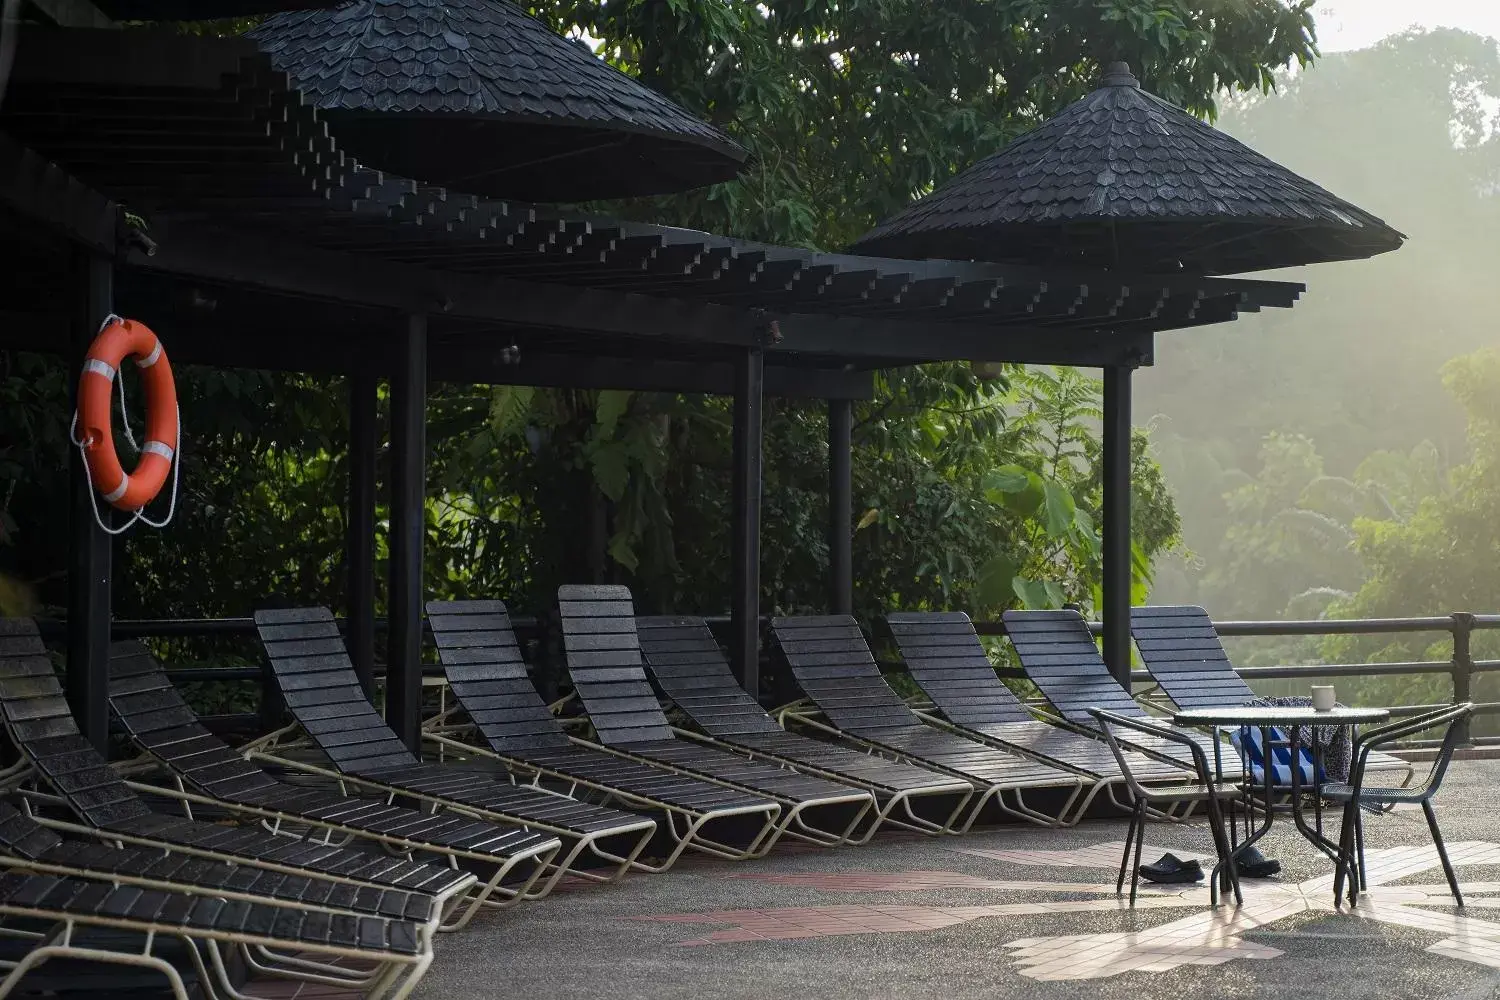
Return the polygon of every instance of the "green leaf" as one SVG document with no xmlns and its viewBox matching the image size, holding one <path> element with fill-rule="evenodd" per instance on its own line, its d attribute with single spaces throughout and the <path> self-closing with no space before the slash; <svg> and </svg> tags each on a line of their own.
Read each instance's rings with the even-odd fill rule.
<svg viewBox="0 0 1500 1000">
<path fill-rule="evenodd" d="M 497 440 L 502 440 L 523 432 L 527 424 L 536 390 L 529 386 L 496 386 L 492 392 L 489 411 L 489 422 Z"/>
<path fill-rule="evenodd" d="M 594 433 L 597 440 L 606 441 L 614 438 L 620 420 L 627 411 L 633 392 L 624 390 L 601 390 L 598 394 L 595 417 L 596 421 Z"/>
<path fill-rule="evenodd" d="M 990 558 L 980 567 L 974 589 L 975 597 L 982 607 L 994 609 L 1002 608 L 1009 604 L 1014 593 L 1013 584 L 1019 569 L 1019 564 L 1011 554 L 1002 552 Z"/>
<path fill-rule="evenodd" d="M 1062 485 L 1049 479 L 1043 485 L 1043 497 L 1044 525 L 1047 535 L 1054 539 L 1063 539 L 1069 536 L 1075 528 L 1077 508 L 1073 496 Z"/>
<path fill-rule="evenodd" d="M 1045 499 L 1045 490 L 1042 478 L 1034 473 L 1027 472 L 1028 481 L 1026 488 L 1018 492 L 1003 495 L 999 501 L 1003 507 L 1024 517 L 1031 517 L 1040 509 Z"/>
<path fill-rule="evenodd" d="M 629 449 L 623 445 L 612 442 L 597 444 L 591 451 L 590 459 L 594 480 L 601 492 L 611 501 L 619 502 L 623 497 L 630 478 Z"/>
<path fill-rule="evenodd" d="M 622 531 L 614 533 L 608 545 L 608 554 L 616 562 L 627 569 L 633 572 L 639 567 L 639 560 L 635 549 L 633 536 L 628 532 Z"/>
<path fill-rule="evenodd" d="M 1050 610 L 1061 606 L 1062 602 L 1061 588 L 1053 581 L 1037 581 L 1017 576 L 1012 581 L 1013 592 L 1021 600 L 1023 607 L 1029 610 Z"/>
<path fill-rule="evenodd" d="M 866 528 L 874 524 L 878 521 L 880 513 L 878 508 L 872 507 L 864 513 L 856 525 L 854 530 L 857 532 Z"/>
<path fill-rule="evenodd" d="M 983 489 L 1006 494 L 1021 492 L 1027 488 L 1030 482 L 1030 473 L 1020 465 L 1009 464 L 990 471 L 984 475 L 981 484 Z"/>
</svg>

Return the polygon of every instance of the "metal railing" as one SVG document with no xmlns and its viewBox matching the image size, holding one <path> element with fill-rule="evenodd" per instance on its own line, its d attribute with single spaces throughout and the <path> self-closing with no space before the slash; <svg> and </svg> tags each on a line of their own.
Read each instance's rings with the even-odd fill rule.
<svg viewBox="0 0 1500 1000">
<path fill-rule="evenodd" d="M 1500 614 L 1453 613 L 1442 616 L 1399 618 L 1280 621 L 1227 621 L 1214 623 L 1220 637 L 1311 637 L 1315 636 L 1444 633 L 1451 638 L 1451 656 L 1446 660 L 1361 663 L 1326 663 L 1239 667 L 1238 672 L 1249 684 L 1261 680 L 1446 674 L 1452 681 L 1452 704 L 1472 700 L 1475 675 L 1500 671 L 1500 660 L 1474 659 L 1471 639 L 1475 631 L 1500 630 Z M 112 638 L 255 639 L 255 621 L 247 618 L 123 620 L 112 621 Z M 203 664 L 169 665 L 169 672 L 176 682 L 259 682 L 262 712 L 242 717 L 241 722 L 260 717 L 278 702 L 274 678 L 267 663 L 251 667 L 214 666 Z M 546 692 L 552 694 L 560 677 L 560 644 L 549 618 L 517 616 L 511 619 Z M 982 636 L 1003 636 L 1006 630 L 1000 621 L 974 621 L 975 630 Z M 37 623 L 47 638 L 61 638 L 65 624 L 59 620 L 40 619 Z M 1500 745 L 1500 736 L 1471 738 L 1466 721 L 1463 742 L 1481 745 Z M 1500 715 L 1500 702 L 1475 703 L 1475 715 Z M 1393 716 L 1415 715 L 1431 705 L 1391 706 Z M 1000 676 L 1024 679 L 1026 674 L 1017 667 L 999 667 Z M 1142 669 L 1131 672 L 1134 684 L 1152 684 L 1151 675 Z M 727 615 L 708 616 L 709 624 L 721 628 L 730 621 Z M 424 673 L 441 675 L 440 667 L 424 664 Z M 385 619 L 375 620 L 377 633 L 386 630 Z M 383 665 L 375 664 L 376 679 L 383 677 Z M 1097 634 L 1099 622 L 1089 624 Z M 1418 746 L 1435 741 L 1414 741 Z M 337 620 L 342 630 L 347 622 Z"/>
</svg>

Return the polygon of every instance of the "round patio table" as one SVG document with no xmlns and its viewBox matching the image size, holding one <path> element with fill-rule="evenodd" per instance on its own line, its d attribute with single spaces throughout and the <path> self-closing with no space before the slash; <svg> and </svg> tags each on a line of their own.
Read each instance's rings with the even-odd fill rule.
<svg viewBox="0 0 1500 1000">
<path fill-rule="evenodd" d="M 1223 706 L 1176 711 L 1172 717 L 1176 725 L 1218 729 L 1255 727 L 1261 730 L 1265 759 L 1262 764 L 1265 823 L 1235 850 L 1257 843 L 1269 830 L 1274 820 L 1277 789 L 1272 758 L 1275 748 L 1286 745 L 1290 750 L 1291 808 L 1294 824 L 1300 833 L 1340 867 L 1347 865 L 1352 873 L 1355 869 L 1355 858 L 1344 855 L 1339 845 L 1323 837 L 1320 806 L 1315 826 L 1309 825 L 1302 811 L 1302 768 L 1300 764 L 1300 726 L 1354 726 L 1387 721 L 1390 716 L 1389 710 L 1381 708 L 1356 708 L 1337 706 L 1327 711 L 1319 711 L 1309 706 Z M 1321 775 L 1321 758 L 1314 741 L 1314 794 Z M 1274 738 L 1272 730 L 1284 729 L 1288 735 L 1285 740 Z M 1213 876 L 1218 877 L 1220 865 L 1216 864 Z"/>
</svg>

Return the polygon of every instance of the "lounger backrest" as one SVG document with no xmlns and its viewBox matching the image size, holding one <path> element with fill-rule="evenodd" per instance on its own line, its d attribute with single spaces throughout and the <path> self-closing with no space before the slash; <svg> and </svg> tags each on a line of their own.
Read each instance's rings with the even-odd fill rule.
<svg viewBox="0 0 1500 1000">
<path fill-rule="evenodd" d="M 858 625 L 852 615 L 783 617 L 772 619 L 772 630 L 778 650 L 801 688 L 836 728 L 849 732 L 865 732 L 908 727 L 922 722 L 886 683 Z"/>
<path fill-rule="evenodd" d="M 0 619 L 0 708 L 8 734 L 20 753 L 34 766 L 47 785 L 91 825 L 100 827 L 150 814 L 149 807 L 110 766 L 107 759 L 84 738 L 77 727 L 34 622 L 29 618 Z"/>
<path fill-rule="evenodd" d="M 631 596 L 627 587 L 563 585 L 558 593 L 568 671 L 601 743 L 615 745 L 674 739 L 674 734 L 644 671 Z"/>
<path fill-rule="evenodd" d="M 569 738 L 532 683 L 504 602 L 494 601 L 432 601 L 426 605 L 428 620 L 451 692 L 489 745 L 498 752 L 570 746 Z"/>
<path fill-rule="evenodd" d="M 781 733 L 781 729 L 755 700 L 737 683 L 719 644 L 703 618 L 691 616 L 649 616 L 636 618 L 642 652 L 650 672 L 666 696 L 698 726 L 710 735 L 726 738 L 749 733 Z"/>
<path fill-rule="evenodd" d="M 276 781 L 207 730 L 183 699 L 160 664 L 140 642 L 132 640 L 111 644 L 109 699 L 112 712 L 137 744 L 164 762 L 186 782 L 209 794 L 234 794 L 258 788 L 276 786 Z"/>
<path fill-rule="evenodd" d="M 354 772 L 364 768 L 416 763 L 417 759 L 393 732 L 365 696 L 332 615 L 325 607 L 258 611 L 254 615 L 259 635 L 286 705 L 301 726 L 338 769 Z"/>
<path fill-rule="evenodd" d="M 949 721 L 964 726 L 990 725 L 1032 721 L 1031 714 L 999 676 L 984 649 L 968 615 L 962 612 L 890 613 L 885 621 L 894 638 L 911 677 Z"/>
<path fill-rule="evenodd" d="M 55 832 L 43 826 L 8 803 L 0 801 L 0 853 L 28 860 L 38 860 L 49 851 L 63 843 L 63 839 Z"/>
<path fill-rule="evenodd" d="M 1145 712 L 1111 674 L 1097 647 L 1084 619 L 1075 610 L 1054 611 L 1007 611 L 1003 615 L 1006 632 L 1027 675 L 1056 710 L 1072 723 L 1096 729 L 1098 724 L 1088 710 L 1096 707 L 1127 716 L 1143 716 Z"/>
<path fill-rule="evenodd" d="M 1255 694 L 1236 672 L 1223 647 L 1210 617 L 1203 608 L 1194 606 L 1135 607 L 1131 611 L 1131 631 L 1143 662 L 1163 691 L 1181 709 L 1244 704 L 1254 699 Z"/>
</svg>

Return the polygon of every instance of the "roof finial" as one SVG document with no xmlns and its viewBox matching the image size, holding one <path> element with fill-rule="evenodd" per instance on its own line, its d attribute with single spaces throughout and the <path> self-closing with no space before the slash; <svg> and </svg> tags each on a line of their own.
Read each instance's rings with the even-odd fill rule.
<svg viewBox="0 0 1500 1000">
<path fill-rule="evenodd" d="M 1121 61 L 1111 62 L 1107 67 L 1099 83 L 1103 87 L 1127 87 L 1139 89 L 1140 85 L 1138 80 L 1132 73 L 1128 63 Z"/>
</svg>

